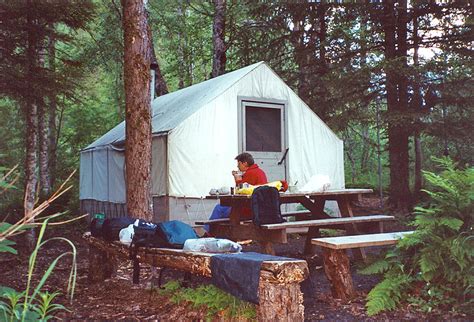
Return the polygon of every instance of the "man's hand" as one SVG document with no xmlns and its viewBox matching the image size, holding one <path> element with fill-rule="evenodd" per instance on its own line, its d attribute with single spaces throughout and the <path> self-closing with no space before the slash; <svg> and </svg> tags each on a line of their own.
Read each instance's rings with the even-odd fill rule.
<svg viewBox="0 0 474 322">
<path fill-rule="evenodd" d="M 236 182 L 242 180 L 242 173 L 239 171 L 233 170 L 232 172 L 232 176 L 233 175 Z"/>
</svg>

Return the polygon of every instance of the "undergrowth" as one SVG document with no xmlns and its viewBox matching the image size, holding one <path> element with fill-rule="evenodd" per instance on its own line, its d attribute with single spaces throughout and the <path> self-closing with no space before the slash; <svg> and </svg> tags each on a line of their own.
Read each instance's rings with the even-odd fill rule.
<svg viewBox="0 0 474 322">
<path fill-rule="evenodd" d="M 457 169 L 455 163 L 448 158 L 434 159 L 442 169 L 439 174 L 424 171 L 424 176 L 431 188 L 423 191 L 431 198 L 427 204 L 415 208 L 415 220 L 410 224 L 416 228 L 414 233 L 403 238 L 394 249 L 390 250 L 359 273 L 366 274 L 383 274 L 383 280 L 368 293 L 367 311 L 369 315 L 374 315 L 382 311 L 395 309 L 401 302 L 407 302 L 418 310 L 430 312 L 436 309 L 450 309 L 472 314 L 474 305 L 474 233 L 473 229 L 474 211 L 474 168 Z"/>
<path fill-rule="evenodd" d="M 190 303 L 193 308 L 201 308 L 203 307 L 207 309 L 206 319 L 210 321 L 217 315 L 226 319 L 237 317 L 252 320 L 256 319 L 256 306 L 248 302 L 242 301 L 212 285 L 202 285 L 195 288 L 188 288 L 182 287 L 179 281 L 168 281 L 159 292 L 159 294 L 170 298 L 170 301 L 175 304 L 181 304 L 184 302 Z"/>
</svg>

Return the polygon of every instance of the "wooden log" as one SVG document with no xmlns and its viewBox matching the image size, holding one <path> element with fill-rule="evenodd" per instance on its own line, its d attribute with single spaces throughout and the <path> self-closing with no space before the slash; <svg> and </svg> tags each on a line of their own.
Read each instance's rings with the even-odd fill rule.
<svg viewBox="0 0 474 322">
<path fill-rule="evenodd" d="M 137 255 L 140 263 L 145 263 L 157 267 L 167 267 L 184 271 L 203 276 L 211 277 L 210 259 L 215 254 L 195 252 L 188 252 L 177 249 L 155 248 L 140 248 Z M 262 263 L 261 270 L 261 280 L 274 284 L 291 283 L 300 283 L 308 276 L 309 272 L 307 264 L 304 260 L 295 259 L 290 261 L 267 261 Z M 118 242 L 111 243 L 101 239 L 90 236 L 90 234 L 84 234 L 84 238 L 93 246 L 101 250 L 114 256 L 125 259 L 129 259 L 129 251 L 128 247 Z"/>
<path fill-rule="evenodd" d="M 304 321 L 304 313 L 303 296 L 299 284 L 310 274 L 306 261 L 296 259 L 285 261 L 267 261 L 262 263 L 259 282 L 259 304 L 257 308 L 257 321 Z M 208 253 L 188 252 L 174 249 L 153 248 L 139 250 L 137 255 L 141 263 L 147 263 L 155 267 L 169 267 L 209 277 L 212 275 L 210 262 L 213 255 Z M 116 242 L 112 243 L 93 237 L 86 233 L 84 237 L 90 244 L 90 248 L 94 250 L 94 254 L 100 254 L 101 258 L 105 257 L 111 259 L 116 257 L 127 259 L 129 254 L 128 247 Z M 94 266 L 100 266 L 95 261 Z"/>
<path fill-rule="evenodd" d="M 304 321 L 304 313 L 303 296 L 298 283 L 280 284 L 275 284 L 264 281 L 261 280 L 259 286 L 259 304 L 257 307 L 257 321 Z"/>
<path fill-rule="evenodd" d="M 117 262 L 114 255 L 103 250 L 93 245 L 89 245 L 89 267 L 88 278 L 91 283 L 98 283 L 103 281 L 115 275 L 117 268 Z"/>
<path fill-rule="evenodd" d="M 350 269 L 350 262 L 345 250 L 332 249 L 323 247 L 323 257 L 325 274 L 331 285 L 332 295 L 336 298 L 342 299 L 343 301 L 347 301 L 353 298 L 355 294 Z"/>
</svg>

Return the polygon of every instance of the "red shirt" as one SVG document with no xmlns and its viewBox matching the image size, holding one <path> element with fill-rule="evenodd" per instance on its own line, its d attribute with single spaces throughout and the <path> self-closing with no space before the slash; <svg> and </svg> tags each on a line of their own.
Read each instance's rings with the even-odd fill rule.
<svg viewBox="0 0 474 322">
<path fill-rule="evenodd" d="M 259 168 L 257 164 L 253 164 L 247 169 L 243 175 L 241 180 L 237 180 L 235 184 L 246 183 L 253 185 L 260 185 L 268 183 L 266 175 L 263 170 Z"/>
<path fill-rule="evenodd" d="M 245 183 L 247 183 L 253 185 L 260 185 L 268 183 L 266 175 L 263 170 L 259 168 L 257 164 L 253 164 L 247 169 L 243 175 L 241 180 L 236 181 L 236 184 Z M 245 207 L 242 209 L 241 218 L 244 219 L 251 219 L 252 217 L 252 212 L 250 208 Z"/>
</svg>

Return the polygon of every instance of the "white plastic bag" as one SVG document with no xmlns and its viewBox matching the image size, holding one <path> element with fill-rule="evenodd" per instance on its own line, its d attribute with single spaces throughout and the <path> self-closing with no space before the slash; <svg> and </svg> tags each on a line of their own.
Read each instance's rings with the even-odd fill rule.
<svg viewBox="0 0 474 322">
<path fill-rule="evenodd" d="M 119 239 L 121 243 L 128 245 L 130 245 L 132 241 L 134 233 L 134 224 L 130 224 L 129 226 L 120 230 L 119 235 Z"/>
<path fill-rule="evenodd" d="M 207 238 L 201 238 L 197 239 L 190 239 L 186 240 L 182 250 L 189 251 L 193 251 L 210 253 L 214 253 L 239 252 L 242 250 L 242 246 L 239 244 L 234 242 L 227 239 Z"/>
<path fill-rule="evenodd" d="M 317 174 L 319 175 L 313 175 L 304 186 L 299 189 L 300 192 L 323 192 L 327 190 L 328 190 L 331 185 L 331 183 L 328 175 L 323 175 Z"/>
</svg>

